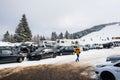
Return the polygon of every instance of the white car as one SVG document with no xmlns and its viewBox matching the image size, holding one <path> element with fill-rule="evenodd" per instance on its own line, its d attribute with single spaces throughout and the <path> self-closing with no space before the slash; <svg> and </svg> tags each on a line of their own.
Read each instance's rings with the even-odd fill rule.
<svg viewBox="0 0 120 80">
<path fill-rule="evenodd" d="M 108 63 L 104 65 L 97 65 L 95 71 L 96 74 L 99 80 L 120 80 L 120 61 L 118 61 L 114 63 Z"/>
</svg>

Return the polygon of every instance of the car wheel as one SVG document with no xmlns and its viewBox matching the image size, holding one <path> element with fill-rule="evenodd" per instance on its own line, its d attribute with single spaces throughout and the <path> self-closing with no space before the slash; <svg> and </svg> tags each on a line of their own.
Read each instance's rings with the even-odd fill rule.
<svg viewBox="0 0 120 80">
<path fill-rule="evenodd" d="M 61 56 L 64 54 L 62 53 L 58 54 Z"/>
<path fill-rule="evenodd" d="M 20 56 L 17 60 L 17 62 L 21 63 L 23 60 L 22 56 L 21 58 Z"/>
<path fill-rule="evenodd" d="M 115 80 L 115 78 L 113 74 L 109 72 L 103 72 L 100 77 L 100 80 Z"/>
<path fill-rule="evenodd" d="M 56 54 L 53 54 L 52 57 L 55 58 L 56 56 Z"/>
<path fill-rule="evenodd" d="M 38 59 L 39 60 L 43 57 L 39 56 Z"/>
<path fill-rule="evenodd" d="M 50 56 L 52 59 L 54 56 L 53 52 Z"/>
</svg>

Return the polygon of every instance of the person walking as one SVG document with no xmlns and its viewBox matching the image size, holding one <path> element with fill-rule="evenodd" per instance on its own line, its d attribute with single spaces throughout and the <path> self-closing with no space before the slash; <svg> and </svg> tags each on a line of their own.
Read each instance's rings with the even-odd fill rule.
<svg viewBox="0 0 120 80">
<path fill-rule="evenodd" d="M 74 53 L 78 56 L 77 57 L 75 61 L 78 62 L 79 60 L 79 55 L 81 52 L 80 48 L 78 47 L 77 47 L 74 52 L 76 52 Z"/>
</svg>

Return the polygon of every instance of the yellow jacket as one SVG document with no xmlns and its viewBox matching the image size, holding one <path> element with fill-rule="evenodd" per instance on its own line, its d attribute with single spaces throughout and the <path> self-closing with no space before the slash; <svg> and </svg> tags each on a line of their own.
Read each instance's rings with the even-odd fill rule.
<svg viewBox="0 0 120 80">
<path fill-rule="evenodd" d="M 74 52 L 77 54 L 80 54 L 81 52 L 80 48 L 76 48 Z"/>
</svg>

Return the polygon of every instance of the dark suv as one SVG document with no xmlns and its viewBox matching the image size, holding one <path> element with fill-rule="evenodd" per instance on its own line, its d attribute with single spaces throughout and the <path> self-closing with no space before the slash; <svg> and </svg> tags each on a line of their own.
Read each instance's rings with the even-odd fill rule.
<svg viewBox="0 0 120 80">
<path fill-rule="evenodd" d="M 22 62 L 24 60 L 24 56 L 22 54 L 18 54 L 15 50 L 16 49 L 13 49 L 9 47 L 10 48 L 6 47 L 0 47 L 0 63 L 14 62 Z"/>
</svg>

